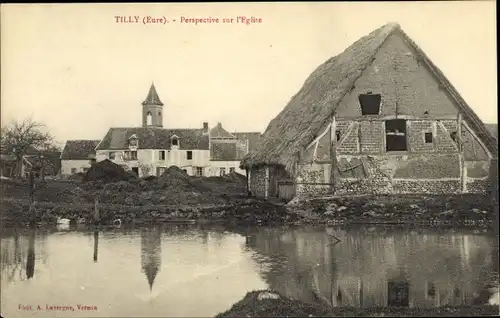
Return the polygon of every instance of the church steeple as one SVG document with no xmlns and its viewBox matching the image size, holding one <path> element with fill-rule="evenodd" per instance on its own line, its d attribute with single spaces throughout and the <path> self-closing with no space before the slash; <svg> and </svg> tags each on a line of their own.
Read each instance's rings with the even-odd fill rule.
<svg viewBox="0 0 500 318">
<path fill-rule="evenodd" d="M 147 96 L 142 105 L 157 105 L 162 106 L 164 105 L 161 101 L 158 95 L 155 87 L 153 82 L 151 86 Z"/>
<path fill-rule="evenodd" d="M 156 90 L 154 83 L 152 83 L 146 98 L 142 103 L 143 108 L 142 115 L 142 123 L 143 127 L 157 128 L 161 128 L 163 125 L 162 109 L 164 104 L 161 101 Z"/>
</svg>

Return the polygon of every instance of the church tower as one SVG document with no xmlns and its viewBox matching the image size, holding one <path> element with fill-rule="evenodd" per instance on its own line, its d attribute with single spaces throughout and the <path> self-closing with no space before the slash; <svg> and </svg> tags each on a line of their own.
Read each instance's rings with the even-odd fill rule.
<svg viewBox="0 0 500 318">
<path fill-rule="evenodd" d="M 160 100 L 153 82 L 151 86 L 147 96 L 143 103 L 142 118 L 143 127 L 154 128 L 162 128 L 163 124 L 163 104 Z"/>
</svg>

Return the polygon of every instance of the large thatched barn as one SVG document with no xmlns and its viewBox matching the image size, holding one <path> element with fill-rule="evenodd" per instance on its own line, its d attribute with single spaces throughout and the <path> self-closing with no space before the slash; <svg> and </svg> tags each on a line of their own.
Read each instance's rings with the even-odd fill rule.
<svg viewBox="0 0 500 318">
<path fill-rule="evenodd" d="M 440 193 L 484 192 L 488 189 L 490 176 L 496 169 L 497 141 L 442 73 L 403 31 L 398 24 L 387 24 L 357 41 L 340 54 L 328 60 L 314 71 L 284 109 L 268 125 L 259 147 L 244 158 L 240 165 L 247 170 L 249 189 L 256 195 L 262 197 L 292 197 L 298 193 L 314 194 L 417 193 Z"/>
</svg>

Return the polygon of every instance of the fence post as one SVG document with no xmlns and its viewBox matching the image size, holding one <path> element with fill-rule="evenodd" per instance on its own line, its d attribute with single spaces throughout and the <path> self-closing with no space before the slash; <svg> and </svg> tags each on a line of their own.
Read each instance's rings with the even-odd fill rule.
<svg viewBox="0 0 500 318">
<path fill-rule="evenodd" d="M 29 186 L 29 212 L 31 220 L 30 221 L 30 225 L 35 228 L 36 222 L 36 217 L 35 196 L 35 186 L 34 173 L 30 170 L 28 182 Z"/>
<path fill-rule="evenodd" d="M 99 208 L 98 196 L 95 196 L 94 203 L 94 209 L 93 220 L 95 225 L 97 225 L 99 222 L 100 221 Z"/>
</svg>

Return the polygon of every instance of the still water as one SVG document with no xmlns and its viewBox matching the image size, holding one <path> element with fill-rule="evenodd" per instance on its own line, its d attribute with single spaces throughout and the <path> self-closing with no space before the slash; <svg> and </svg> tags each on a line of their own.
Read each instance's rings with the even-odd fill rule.
<svg viewBox="0 0 500 318">
<path fill-rule="evenodd" d="M 488 285 L 498 281 L 498 243 L 493 235 L 477 231 L 427 231 L 376 227 L 346 228 L 261 228 L 243 229 L 178 225 L 166 225 L 156 228 L 112 229 L 98 232 L 72 229 L 44 229 L 30 230 L 2 229 L 1 242 L 1 312 L 4 317 L 149 317 L 160 316 L 209 317 L 226 310 L 251 290 L 267 288 L 276 289 L 287 296 L 308 301 L 318 297 L 334 306 L 426 306 L 471 304 Z M 341 240 L 336 243 L 334 236 Z"/>
</svg>

